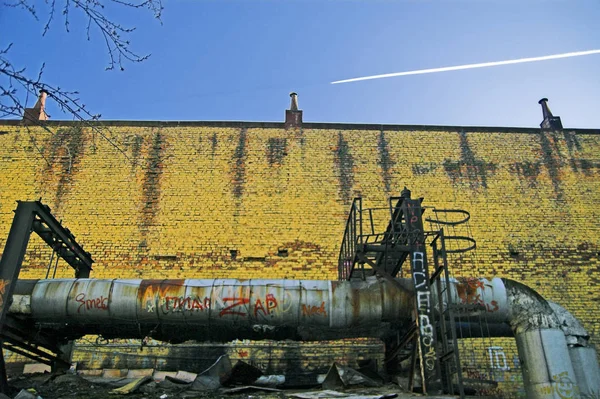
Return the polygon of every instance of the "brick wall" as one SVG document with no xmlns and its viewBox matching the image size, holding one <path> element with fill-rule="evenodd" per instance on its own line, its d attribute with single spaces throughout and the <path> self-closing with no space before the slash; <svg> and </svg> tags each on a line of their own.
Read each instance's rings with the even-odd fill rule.
<svg viewBox="0 0 600 399">
<path fill-rule="evenodd" d="M 413 192 L 413 197 L 425 197 L 424 205 L 465 209 L 471 213 L 470 225 L 478 246 L 476 265 L 458 259 L 451 266 L 453 275 L 513 278 L 524 283 L 573 312 L 597 341 L 600 331 L 600 135 L 598 131 L 541 132 L 531 129 L 418 128 L 395 126 L 380 130 L 370 126 L 307 124 L 304 129 L 286 130 L 275 124 L 214 124 L 116 123 L 101 131 L 125 152 L 121 152 L 91 130 L 67 123 L 51 125 L 52 135 L 40 128 L 25 128 L 3 121 L 0 126 L 0 249 L 4 246 L 16 200 L 42 199 L 95 258 L 93 278 L 252 278 L 337 279 L 336 262 L 349 204 L 354 196 L 363 196 L 365 206 L 385 206 L 387 195 L 397 195 L 406 184 Z M 21 278 L 44 277 L 51 251 L 33 238 Z M 72 271 L 59 263 L 57 276 L 72 277 Z"/>
</svg>

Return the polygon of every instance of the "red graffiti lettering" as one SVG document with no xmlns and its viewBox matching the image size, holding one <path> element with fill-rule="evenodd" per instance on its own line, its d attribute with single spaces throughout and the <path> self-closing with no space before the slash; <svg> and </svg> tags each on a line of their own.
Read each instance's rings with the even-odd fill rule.
<svg viewBox="0 0 600 399">
<path fill-rule="evenodd" d="M 266 296 L 266 300 L 265 300 L 267 308 L 267 313 L 269 313 L 270 314 L 272 309 L 276 308 L 278 305 L 278 303 L 276 299 L 273 294 L 267 294 Z"/>
<path fill-rule="evenodd" d="M 221 317 L 228 314 L 242 316 L 246 316 L 245 312 L 236 311 L 230 310 L 233 308 L 238 306 L 242 306 L 247 304 L 251 301 L 250 300 L 249 298 L 239 298 L 232 297 L 228 298 L 223 298 L 223 302 L 225 303 L 229 302 L 233 302 L 233 304 L 226 307 L 222 310 L 221 310 L 219 314 Z"/>
<path fill-rule="evenodd" d="M 96 298 L 88 299 L 85 298 L 85 293 L 80 293 L 75 297 L 75 301 L 80 304 L 77 310 L 78 314 L 82 309 L 85 310 L 95 309 L 104 310 L 108 310 L 108 297 L 101 296 Z"/>
<path fill-rule="evenodd" d="M 318 315 L 321 316 L 327 316 L 327 314 L 325 308 L 325 302 L 322 302 L 320 306 L 321 307 L 313 306 L 302 305 L 302 311 L 303 315 L 308 316 Z"/>
<path fill-rule="evenodd" d="M 499 310 L 499 306 L 497 301 L 493 300 L 491 302 L 491 307 L 490 304 L 486 304 L 487 313 L 488 312 L 495 312 Z"/>
<path fill-rule="evenodd" d="M 205 297 L 203 301 L 197 297 L 185 297 L 165 296 L 164 299 L 164 311 L 168 312 L 171 311 L 202 311 L 210 308 L 210 299 Z"/>
<path fill-rule="evenodd" d="M 260 299 L 257 299 L 254 308 L 254 316 L 256 317 L 258 313 L 259 309 L 263 314 L 267 314 L 267 312 L 264 307 Z"/>
<path fill-rule="evenodd" d="M 248 351 L 240 350 L 239 349 L 238 354 L 239 356 L 243 358 L 248 357 Z"/>
<path fill-rule="evenodd" d="M 272 310 L 276 308 L 278 305 L 278 303 L 276 299 L 273 294 L 267 294 L 264 303 L 266 306 L 266 310 L 265 307 L 260 299 L 256 300 L 254 308 L 254 316 L 256 317 L 259 311 L 262 311 L 263 314 L 271 314 Z"/>
</svg>

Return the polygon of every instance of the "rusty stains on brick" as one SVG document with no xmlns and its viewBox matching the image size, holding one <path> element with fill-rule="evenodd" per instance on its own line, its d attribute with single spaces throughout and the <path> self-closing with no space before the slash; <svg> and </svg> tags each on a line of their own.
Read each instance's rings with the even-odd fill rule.
<svg viewBox="0 0 600 399">
<path fill-rule="evenodd" d="M 386 193 L 389 193 L 391 190 L 391 186 L 392 174 L 391 170 L 395 164 L 390 155 L 389 148 L 389 143 L 386 139 L 385 134 L 383 130 L 381 130 L 378 137 L 378 145 L 377 145 L 379 157 L 378 160 L 378 165 L 381 167 L 382 177 L 384 184 Z"/>
<path fill-rule="evenodd" d="M 569 161 L 571 168 L 574 172 L 580 172 L 589 177 L 592 173 L 594 168 L 593 162 L 586 159 L 582 159 L 579 157 L 579 153 L 582 149 L 582 146 L 575 132 L 571 131 L 563 131 L 563 135 L 567 148 L 569 155 L 570 160 Z"/>
<path fill-rule="evenodd" d="M 575 132 L 571 131 L 565 131 L 567 130 L 563 131 L 564 138 L 567 146 L 568 151 L 571 156 L 574 156 L 574 153 L 582 150 L 582 146 Z"/>
<path fill-rule="evenodd" d="M 211 156 L 214 158 L 218 145 L 218 139 L 217 134 L 218 133 L 214 132 L 211 137 Z"/>
<path fill-rule="evenodd" d="M 160 180 L 163 172 L 164 164 L 164 152 L 165 140 L 160 131 L 156 131 L 152 136 L 148 152 L 146 166 L 144 170 L 144 174 L 142 190 L 142 209 L 141 232 L 145 242 L 145 238 L 148 232 L 149 227 L 153 225 L 159 209 L 160 189 Z"/>
<path fill-rule="evenodd" d="M 575 172 L 583 173 L 586 176 L 591 176 L 600 171 L 600 162 L 595 162 L 591 160 L 587 159 L 579 158 L 571 158 L 570 162 L 572 170 Z"/>
<path fill-rule="evenodd" d="M 436 170 L 438 166 L 436 163 L 430 162 L 424 162 L 426 163 L 413 164 L 412 167 L 412 171 L 414 175 L 418 176 L 427 174 L 432 172 Z"/>
<path fill-rule="evenodd" d="M 535 188 L 537 185 L 537 179 L 540 173 L 541 169 L 541 163 L 538 161 L 534 162 L 527 161 L 523 162 L 516 162 L 510 165 L 509 170 L 510 172 L 516 174 L 527 183 L 530 188 Z"/>
<path fill-rule="evenodd" d="M 131 142 L 131 146 L 132 156 L 131 161 L 132 169 L 135 169 L 139 163 L 139 159 L 141 152 L 143 141 L 143 137 L 139 135 L 135 134 Z"/>
<path fill-rule="evenodd" d="M 61 128 L 50 138 L 49 149 L 50 153 L 48 157 L 50 164 L 46 166 L 46 173 L 53 172 L 58 172 L 59 178 L 55 196 L 54 210 L 57 211 L 60 207 L 63 197 L 69 190 L 73 182 L 73 177 L 77 171 L 78 166 L 84 149 L 84 135 L 82 127 L 78 126 L 74 126 L 69 128 Z"/>
<path fill-rule="evenodd" d="M 348 143 L 344 138 L 342 132 L 338 132 L 338 137 L 337 146 L 334 150 L 334 161 L 340 187 L 340 195 L 345 203 L 350 203 L 354 181 L 354 161 Z"/>
<path fill-rule="evenodd" d="M 561 155 L 559 150 L 556 145 L 556 139 L 551 133 L 547 133 L 540 131 L 539 137 L 541 150 L 541 154 L 544 166 L 545 166 L 552 183 L 555 193 L 557 199 L 561 199 L 563 194 L 562 193 L 560 170 L 561 164 L 560 159 Z M 548 136 L 552 135 L 552 137 Z"/>
<path fill-rule="evenodd" d="M 267 147 L 266 154 L 268 162 L 270 167 L 277 166 L 281 166 L 285 157 L 287 154 L 287 138 L 269 138 L 267 142 Z"/>
<path fill-rule="evenodd" d="M 496 172 L 496 165 L 477 158 L 471 148 L 468 141 L 467 134 L 463 131 L 459 133 L 461 154 L 460 160 L 456 161 L 449 159 L 445 159 L 443 165 L 446 173 L 455 184 L 466 178 L 471 188 L 474 189 L 482 188 L 487 189 L 488 174 Z"/>
<path fill-rule="evenodd" d="M 242 128 L 239 133 L 237 146 L 233 155 L 232 182 L 232 193 L 236 199 L 241 199 L 244 192 L 244 188 L 246 171 L 246 160 L 247 156 L 246 152 L 247 138 L 247 129 Z"/>
</svg>

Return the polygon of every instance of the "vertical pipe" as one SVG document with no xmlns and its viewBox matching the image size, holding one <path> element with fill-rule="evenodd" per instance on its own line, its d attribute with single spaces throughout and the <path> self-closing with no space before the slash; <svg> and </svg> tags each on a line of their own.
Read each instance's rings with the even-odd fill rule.
<svg viewBox="0 0 600 399">
<path fill-rule="evenodd" d="M 592 347 L 586 347 L 578 346 L 576 347 L 569 347 L 569 354 L 573 367 L 576 380 L 582 397 L 598 397 L 600 394 L 600 369 L 598 363 L 596 350 Z"/>
<path fill-rule="evenodd" d="M 547 328 L 545 329 L 536 329 L 516 334 L 517 347 L 522 366 L 523 378 L 527 397 L 533 399 L 553 399 L 574 398 L 578 397 L 577 379 L 571 363 L 564 333 L 559 328 Z"/>
<path fill-rule="evenodd" d="M 503 279 L 506 288 L 509 311 L 508 321 L 515 335 L 519 356 L 522 364 L 523 380 L 528 399 L 552 399 L 579 398 L 579 389 L 569 354 L 565 334 L 560 328 L 561 323 L 548 302 L 536 292 L 523 284 L 507 279 Z"/>
</svg>

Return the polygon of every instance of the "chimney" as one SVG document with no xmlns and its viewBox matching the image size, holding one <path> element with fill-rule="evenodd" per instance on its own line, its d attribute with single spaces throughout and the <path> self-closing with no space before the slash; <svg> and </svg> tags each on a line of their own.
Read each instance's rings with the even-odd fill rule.
<svg viewBox="0 0 600 399">
<path fill-rule="evenodd" d="M 298 101 L 297 97 L 298 97 L 297 93 L 293 92 L 289 94 L 291 99 L 290 109 L 286 110 L 285 117 L 285 128 L 296 127 L 300 127 L 302 124 L 302 115 L 303 111 L 298 109 Z"/>
<path fill-rule="evenodd" d="M 49 119 L 49 117 L 45 111 L 45 105 L 48 92 L 43 89 L 38 93 L 40 93 L 37 101 L 33 108 L 25 108 L 24 116 L 22 120 L 24 125 L 34 125 L 38 123 L 38 121 L 44 121 Z"/>
<path fill-rule="evenodd" d="M 563 129 L 562 123 L 560 117 L 556 116 L 555 118 L 550 110 L 547 104 L 548 100 L 547 98 L 542 98 L 538 103 L 542 106 L 543 120 L 540 126 L 543 129 L 549 129 L 558 130 Z"/>
</svg>

